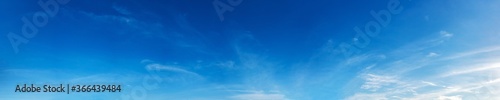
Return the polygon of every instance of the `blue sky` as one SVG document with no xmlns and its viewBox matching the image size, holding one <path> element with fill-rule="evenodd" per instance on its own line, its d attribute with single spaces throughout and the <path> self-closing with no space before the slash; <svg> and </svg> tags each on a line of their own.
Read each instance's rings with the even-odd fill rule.
<svg viewBox="0 0 500 100">
<path fill-rule="evenodd" d="M 58 11 L 47 16 L 44 24 L 43 17 L 31 18 L 41 12 L 48 15 L 36 0 L 7 0 L 0 3 L 0 93 L 0 100 L 24 100 L 28 99 L 49 100 L 85 99 L 114 100 L 163 100 L 167 99 L 184 100 L 365 100 L 369 99 L 384 100 L 400 99 L 407 100 L 423 99 L 450 100 L 475 100 L 500 99 L 499 93 L 500 71 L 500 16 L 500 1 L 488 0 L 471 2 L 466 0 L 382 0 L 372 1 L 352 0 L 348 1 L 330 0 L 277 0 L 273 1 L 261 0 L 199 0 L 195 1 L 177 0 L 150 1 L 130 0 L 69 0 L 68 2 L 48 0 L 58 4 Z M 16 84 L 31 84 L 121 84 L 124 91 L 117 93 L 14 93 Z M 30 22 L 43 20 L 34 26 L 39 30 L 30 36 L 23 33 L 23 16 Z M 380 13 L 387 10 L 391 18 L 381 17 L 386 22 L 384 26 L 371 12 Z M 372 31 L 379 29 L 377 36 L 367 33 L 365 27 L 374 21 L 380 28 L 368 28 Z M 19 45 L 13 45 L 12 33 L 27 40 Z M 226 12 L 218 14 L 213 2 L 218 5 L 226 5 Z M 360 28 L 365 34 L 357 34 L 356 27 Z M 394 5 L 399 12 L 389 11 Z"/>
</svg>

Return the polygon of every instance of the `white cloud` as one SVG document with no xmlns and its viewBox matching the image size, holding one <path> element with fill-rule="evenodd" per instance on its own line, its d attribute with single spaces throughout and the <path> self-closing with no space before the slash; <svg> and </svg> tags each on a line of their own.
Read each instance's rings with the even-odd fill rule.
<svg viewBox="0 0 500 100">
<path fill-rule="evenodd" d="M 439 32 L 442 37 L 451 37 L 455 34 L 450 33 L 446 31 L 441 31 Z"/>
<path fill-rule="evenodd" d="M 372 55 L 367 54 L 363 54 L 361 55 L 353 56 L 347 59 L 345 63 L 347 64 L 345 65 L 348 65 L 359 64 L 364 62 L 370 59 L 374 58 L 374 56 Z"/>
<path fill-rule="evenodd" d="M 434 83 L 425 81 L 422 81 L 422 83 L 427 84 L 431 86 L 438 86 Z"/>
<path fill-rule="evenodd" d="M 368 66 L 364 69 L 366 70 L 369 70 L 377 65 L 378 64 L 373 64 Z"/>
<path fill-rule="evenodd" d="M 385 96 L 387 95 L 381 94 L 371 94 L 361 93 L 357 93 L 352 96 L 345 99 L 348 100 L 387 100 L 389 99 Z"/>
<path fill-rule="evenodd" d="M 408 59 L 417 63 L 396 64 L 392 65 L 389 64 L 391 70 L 384 69 L 383 71 L 377 70 L 371 70 L 361 73 L 361 74 L 366 81 L 362 84 L 361 89 L 345 99 L 352 100 L 380 99 L 381 100 L 393 99 L 416 100 L 452 100 L 473 99 L 477 99 L 481 100 L 486 99 L 491 99 L 493 100 L 500 99 L 495 93 L 500 93 L 499 88 L 500 90 L 500 79 L 498 74 L 500 71 L 500 63 L 498 63 L 498 57 L 494 57 L 475 59 L 466 63 L 454 61 L 462 59 L 467 56 L 481 57 L 477 54 L 490 53 L 499 50 L 496 46 L 488 48 L 470 51 L 464 53 L 460 53 L 452 58 L 455 60 L 428 60 L 418 61 L 418 59 L 429 59 L 431 58 L 420 57 L 412 58 L 408 57 L 402 59 Z M 446 61 L 451 64 L 442 65 L 438 65 L 435 67 L 444 66 L 450 66 L 449 69 L 444 69 L 439 73 L 434 74 L 409 71 L 404 70 L 413 65 L 417 64 L 428 63 L 439 64 L 440 61 Z M 362 74 L 365 73 L 370 73 L 368 72 L 387 73 L 383 75 L 369 74 Z M 401 76 L 404 75 L 410 75 L 423 75 L 421 76 L 415 77 Z M 484 74 L 491 72 L 495 74 L 489 76 Z M 386 66 L 386 64 L 380 64 L 379 62 L 378 66 Z M 431 53 L 427 57 L 430 55 L 440 55 Z M 487 79 L 483 79 L 480 77 L 488 77 Z M 363 90 L 372 90 L 370 91 L 365 91 Z"/>
<path fill-rule="evenodd" d="M 240 94 L 229 97 L 230 98 L 234 100 L 290 100 L 286 98 L 285 95 L 277 93 L 268 93 L 268 94 L 260 92 L 254 92 L 256 93 Z"/>
<path fill-rule="evenodd" d="M 460 53 L 456 54 L 455 54 L 452 56 L 444 58 L 444 60 L 449 60 L 461 58 L 466 57 L 472 56 L 480 54 L 489 53 L 497 52 L 500 51 L 500 46 L 491 46 L 493 47 L 489 47 L 473 50 Z"/>
<path fill-rule="evenodd" d="M 195 76 L 200 78 L 202 77 L 198 74 L 197 73 L 186 70 L 180 68 L 176 68 L 176 67 L 164 65 L 154 63 L 152 64 L 148 64 L 146 67 L 147 70 L 158 70 L 156 71 L 163 70 L 177 72 L 186 74 Z"/>
<path fill-rule="evenodd" d="M 371 90 L 372 91 L 376 91 L 384 86 L 399 82 L 395 77 L 389 76 L 385 76 L 370 74 L 368 74 L 364 76 L 364 80 L 367 81 L 360 87 L 363 89 Z"/>
<path fill-rule="evenodd" d="M 368 74 L 366 77 L 367 82 L 362 85 L 367 89 L 377 89 L 381 91 L 373 91 L 369 93 L 358 92 L 351 96 L 346 98 L 348 100 L 366 100 L 367 98 L 385 100 L 395 98 L 395 99 L 416 100 L 428 100 L 432 99 L 445 100 L 450 100 L 475 99 L 489 99 L 500 98 L 500 96 L 496 96 L 495 93 L 499 93 L 498 89 L 500 89 L 500 79 L 496 73 L 500 72 L 497 68 L 497 70 L 488 69 L 492 66 L 500 64 L 487 64 L 488 66 L 478 68 L 474 69 L 462 69 L 459 75 L 456 70 L 454 75 L 448 75 L 448 77 L 431 77 L 434 75 L 430 75 L 430 81 L 424 81 L 421 80 L 419 81 L 410 78 L 405 81 L 398 80 L 394 77 Z M 489 76 L 488 79 L 478 79 L 477 75 L 482 75 L 487 73 L 482 71 L 488 71 L 493 73 L 497 76 Z M 445 82 L 442 86 L 435 83 L 431 81 Z M 458 76 L 465 73 L 470 74 L 466 76 Z M 451 73 L 454 71 L 446 71 L 443 73 Z M 396 83 L 398 84 L 391 84 Z"/>
<path fill-rule="evenodd" d="M 458 95 L 456 96 L 439 96 L 438 100 L 462 100 L 462 96 Z"/>
<path fill-rule="evenodd" d="M 500 68 L 500 63 L 491 63 L 489 64 L 482 64 L 482 66 L 478 67 L 469 68 L 458 70 L 453 71 L 449 72 L 444 75 L 443 76 L 443 77 L 447 77 L 452 76 L 466 74 L 473 73 L 483 71 L 494 69 Z"/>
<path fill-rule="evenodd" d="M 435 57 L 440 55 L 434 52 L 430 52 L 427 56 L 428 57 Z"/>
</svg>

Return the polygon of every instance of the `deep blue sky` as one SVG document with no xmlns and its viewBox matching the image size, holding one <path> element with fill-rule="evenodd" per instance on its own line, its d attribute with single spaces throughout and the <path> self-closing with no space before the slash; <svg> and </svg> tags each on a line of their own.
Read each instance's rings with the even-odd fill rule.
<svg viewBox="0 0 500 100">
<path fill-rule="evenodd" d="M 83 99 L 88 98 L 111 100 L 125 100 L 133 94 L 135 89 L 146 89 L 144 100 L 163 100 L 167 99 L 184 100 L 315 100 L 420 99 L 450 99 L 455 100 L 468 99 L 500 99 L 498 95 L 500 66 L 500 32 L 499 1 L 491 0 L 480 1 L 454 0 L 379 0 L 375 1 L 353 0 L 346 1 L 334 0 L 244 0 L 239 4 L 231 6 L 227 0 L 219 0 L 228 5 L 234 9 L 219 16 L 213 4 L 214 0 L 72 0 L 65 4 L 59 4 L 59 9 L 55 16 L 48 17 L 47 24 L 37 27 L 38 31 L 32 39 L 22 35 L 23 17 L 33 22 L 32 17 L 38 12 L 43 11 L 37 0 L 9 0 L 0 2 L 0 100 L 23 100 L 28 99 L 51 100 Z M 15 85 L 24 84 L 119 84 L 123 86 L 124 91 L 117 93 L 77 93 L 69 94 L 47 93 L 14 93 Z M 400 13 L 392 13 L 387 26 L 381 26 L 378 36 L 368 36 L 369 42 L 361 42 L 364 38 L 357 38 L 355 27 L 365 30 L 365 25 L 371 21 L 381 24 L 370 12 L 388 11 L 388 5 L 399 1 Z M 10 31 L 30 41 L 13 47 L 9 36 Z M 157 76 L 160 80 L 156 88 L 149 88 L 142 83 L 150 75 Z M 352 48 L 359 49 L 357 53 L 348 54 Z M 364 48 L 355 43 L 368 43 Z M 345 48 L 343 43 L 353 47 Z"/>
</svg>

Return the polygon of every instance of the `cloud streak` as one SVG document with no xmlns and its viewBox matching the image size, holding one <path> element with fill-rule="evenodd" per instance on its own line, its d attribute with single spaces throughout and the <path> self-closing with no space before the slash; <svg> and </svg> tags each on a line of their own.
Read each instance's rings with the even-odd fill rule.
<svg viewBox="0 0 500 100">
<path fill-rule="evenodd" d="M 289 100 L 289 99 L 285 97 L 285 95 L 278 93 L 264 93 L 261 91 L 257 91 L 257 92 L 241 94 L 236 95 L 228 97 L 231 99 L 234 100 Z"/>
<path fill-rule="evenodd" d="M 165 71 L 169 71 L 181 73 L 190 75 L 195 76 L 199 78 L 202 78 L 202 76 L 194 72 L 193 72 L 183 69 L 171 66 L 163 65 L 159 64 L 155 64 L 155 63 L 153 64 L 148 64 L 146 67 L 147 70 Z"/>
</svg>

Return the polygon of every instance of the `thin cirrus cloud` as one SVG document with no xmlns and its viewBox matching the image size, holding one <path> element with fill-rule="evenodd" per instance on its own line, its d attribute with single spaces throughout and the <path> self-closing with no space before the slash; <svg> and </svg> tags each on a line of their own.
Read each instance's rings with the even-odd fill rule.
<svg viewBox="0 0 500 100">
<path fill-rule="evenodd" d="M 386 76 L 370 74 L 367 74 L 364 79 L 367 81 L 361 86 L 361 89 L 366 89 L 372 91 L 376 91 L 380 88 L 384 86 L 398 84 L 398 80 L 393 76 Z"/>
<path fill-rule="evenodd" d="M 230 98 L 234 100 L 290 100 L 285 97 L 285 95 L 281 94 L 276 94 L 272 93 L 268 94 L 264 93 L 250 93 L 248 94 L 241 94 L 229 97 Z"/>
<path fill-rule="evenodd" d="M 344 99 L 352 100 L 377 99 L 385 100 L 390 99 L 416 100 L 427 99 L 450 100 L 463 100 L 476 99 L 480 100 L 484 99 L 493 100 L 500 98 L 494 94 L 498 92 L 499 85 L 496 84 L 500 77 L 494 73 L 499 73 L 499 67 L 497 54 L 498 55 L 498 45 L 481 45 L 481 43 L 494 42 L 498 42 L 489 40 L 481 41 L 458 41 L 464 39 L 478 39 L 474 37 L 480 37 L 484 34 L 468 33 L 475 32 L 467 28 L 457 29 L 451 24 L 448 30 L 436 31 L 437 34 L 409 43 L 386 54 L 388 59 L 392 59 L 392 57 L 398 57 L 397 60 L 382 61 L 377 63 L 377 67 L 369 68 L 373 70 L 364 71 L 358 75 L 362 83 L 359 87 L 360 89 Z M 384 77 L 381 76 L 375 77 L 375 75 L 396 76 L 396 78 Z M 461 45 L 459 44 L 473 44 L 475 43 L 480 44 L 475 46 Z M 455 20 L 459 23 L 464 20 Z M 490 10 L 482 10 L 485 11 L 492 11 Z M 492 31 L 490 30 L 482 30 L 485 31 Z M 386 84 L 393 83 L 389 85 Z"/>
<path fill-rule="evenodd" d="M 165 71 L 179 72 L 177 73 L 179 73 L 191 75 L 199 78 L 203 78 L 202 76 L 194 72 L 193 72 L 179 68 L 171 66 L 169 66 L 158 64 L 148 64 L 146 67 L 147 70 Z"/>
<path fill-rule="evenodd" d="M 500 67 L 498 63 L 498 59 L 489 57 L 485 57 L 483 58 L 475 59 L 469 62 L 479 62 L 479 64 L 469 63 L 458 63 L 461 65 L 452 65 L 455 67 L 449 67 L 440 73 L 435 74 L 429 73 L 425 75 L 427 77 L 419 77 L 405 76 L 405 74 L 397 72 L 384 73 L 388 71 L 380 71 L 377 73 L 383 73 L 395 76 L 399 76 L 399 78 L 393 78 L 395 77 L 374 75 L 369 71 L 362 77 L 365 81 L 363 85 L 359 88 L 364 89 L 371 90 L 371 92 L 359 92 L 346 98 L 349 100 L 360 100 L 364 98 L 397 99 L 448 99 L 452 100 L 471 99 L 483 99 L 487 98 L 489 99 L 500 98 L 491 94 L 498 93 L 497 89 L 500 85 L 494 84 L 499 82 L 499 76 L 492 73 L 497 73 L 500 71 Z M 428 60 L 423 62 L 426 63 L 457 62 L 468 57 L 464 56 L 457 57 L 453 56 L 454 59 L 440 60 L 443 58 L 448 58 L 450 57 L 427 58 L 425 59 L 435 59 L 433 60 Z M 456 53 L 459 54 L 465 54 L 469 56 L 482 56 L 476 54 L 484 53 L 487 51 L 495 51 L 491 49 L 484 50 L 480 49 L 478 50 L 473 50 L 462 53 Z M 405 73 L 421 73 L 420 71 L 411 71 L 419 69 L 406 70 Z M 434 65 L 426 65 L 418 68 L 430 68 L 428 66 L 436 66 Z M 396 91 L 387 91 L 389 90 L 398 90 Z M 472 83 L 465 81 L 473 81 Z"/>
<path fill-rule="evenodd" d="M 331 18 L 316 17 L 325 13 L 350 12 L 352 11 L 327 5 L 331 2 L 324 2 L 324 6 L 308 7 L 314 1 L 305 5 L 298 1 L 289 1 L 291 5 L 307 6 L 297 12 L 282 11 L 282 9 L 267 9 L 276 6 L 266 5 L 257 7 L 253 5 L 260 1 L 245 1 L 233 11 L 224 13 L 227 20 L 220 22 L 210 3 L 195 3 L 202 6 L 182 5 L 193 4 L 186 1 L 145 2 L 133 1 L 135 4 L 104 3 L 100 6 L 86 5 L 82 8 L 72 8 L 70 4 L 61 9 L 61 14 L 44 28 L 40 28 L 40 37 L 30 40 L 28 47 L 37 49 L 39 43 L 46 43 L 50 48 L 45 51 L 57 51 L 46 53 L 57 57 L 37 54 L 12 57 L 18 63 L 1 61 L 2 69 L 1 77 L 8 79 L 0 82 L 11 84 L 0 88 L 9 88 L 21 82 L 44 80 L 48 82 L 59 81 L 74 83 L 118 83 L 124 85 L 124 89 L 129 90 L 133 87 L 139 87 L 144 84 L 143 80 L 154 71 L 162 80 L 156 89 L 147 90 L 147 100 L 177 99 L 214 100 L 333 100 L 341 99 L 354 100 L 376 100 L 399 99 L 408 100 L 450 99 L 454 100 L 467 99 L 499 99 L 500 76 L 499 51 L 497 35 L 497 29 L 491 28 L 497 26 L 498 19 L 486 20 L 491 17 L 474 16 L 479 15 L 497 16 L 489 12 L 498 11 L 498 2 L 484 1 L 477 3 L 458 1 L 413 1 L 409 4 L 401 2 L 405 11 L 391 17 L 390 25 L 381 29 L 379 37 L 371 37 L 371 43 L 359 53 L 347 58 L 342 55 L 342 51 L 336 49 L 340 40 L 353 40 L 344 37 L 352 34 L 351 28 L 361 23 L 352 23 L 373 18 L 366 11 L 377 10 L 373 8 L 355 2 L 351 3 L 332 1 L 331 3 L 351 5 L 359 10 Z M 82 93 L 62 96 L 54 95 L 16 95 L 10 90 L 1 92 L 0 99 L 33 99 L 28 96 L 41 96 L 37 99 L 67 99 L 73 97 L 85 97 Z M 97 99 L 117 99 L 131 91 L 107 95 L 95 94 Z M 112 11 L 93 12 L 86 7 L 102 7 Z M 51 60 L 41 60 L 37 63 L 21 59 L 35 57 Z M 46 66 L 31 66 L 35 65 L 54 65 L 49 62 L 58 62 L 60 70 Z M 343 30 L 346 26 L 351 31 L 334 33 L 330 30 Z M 313 29 L 317 27 L 328 27 L 325 31 Z M 146 60 L 135 63 L 143 58 L 150 58 L 158 61 Z M 296 9 L 292 7 L 278 5 L 284 9 Z M 145 7 L 131 7 L 131 5 L 149 5 Z M 359 12 L 368 16 L 354 16 Z M 316 24 L 320 22 L 333 22 L 330 24 Z M 52 61 L 53 57 L 64 60 Z M 72 48 L 59 45 L 65 43 Z M 268 11 L 281 11 L 276 14 Z M 287 15 L 306 15 L 292 17 Z M 63 26 L 69 30 L 58 29 Z M 57 52 L 65 50 L 74 54 L 63 52 Z M 273 4 L 277 2 L 261 2 Z M 318 11 L 316 7 L 324 9 Z"/>
</svg>

